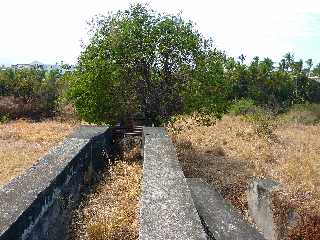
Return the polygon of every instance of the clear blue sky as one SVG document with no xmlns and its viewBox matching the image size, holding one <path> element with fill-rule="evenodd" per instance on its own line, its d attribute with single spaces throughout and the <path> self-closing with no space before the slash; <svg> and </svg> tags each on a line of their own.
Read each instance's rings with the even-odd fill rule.
<svg viewBox="0 0 320 240">
<path fill-rule="evenodd" d="M 53 63 L 63 61 L 69 63 L 75 63 L 81 50 L 80 40 L 86 41 L 87 31 L 86 21 L 96 14 L 106 14 L 110 11 L 127 8 L 131 2 L 149 3 L 152 8 L 161 12 L 176 13 L 182 11 L 182 16 L 195 22 L 199 30 L 206 36 L 212 37 L 217 47 L 225 51 L 231 56 L 238 56 L 242 53 L 250 59 L 254 56 L 270 57 L 277 62 L 286 52 L 293 52 L 297 58 L 313 58 L 316 63 L 320 62 L 320 0 L 203 0 L 192 1 L 180 0 L 137 0 L 133 1 L 125 0 L 43 0 L 3 0 L 0 4 L 1 13 L 0 18 L 1 31 L 0 40 L 0 64 L 27 63 L 37 60 L 44 63 Z"/>
</svg>

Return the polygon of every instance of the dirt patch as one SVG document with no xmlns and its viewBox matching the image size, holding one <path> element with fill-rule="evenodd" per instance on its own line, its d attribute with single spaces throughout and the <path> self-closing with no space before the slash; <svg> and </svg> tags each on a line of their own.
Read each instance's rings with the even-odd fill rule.
<svg viewBox="0 0 320 240">
<path fill-rule="evenodd" d="M 320 161 L 320 143 L 319 139 L 320 133 L 320 125 L 307 125 L 277 121 L 258 123 L 246 120 L 241 117 L 227 116 L 210 126 L 205 126 L 193 117 L 182 117 L 172 124 L 168 129 L 177 148 L 178 156 L 187 177 L 201 177 L 214 184 L 217 189 L 236 207 L 247 216 L 247 208 L 246 193 L 248 180 L 252 177 L 271 178 L 281 183 L 283 187 L 283 196 L 290 207 L 295 207 L 303 216 L 304 226 L 311 219 L 313 227 L 316 231 L 320 231 L 319 221 L 314 221 L 315 218 L 320 219 L 320 177 L 319 173 Z M 300 235 L 305 239 L 316 239 L 309 238 L 305 235 Z"/>
<path fill-rule="evenodd" d="M 141 150 L 139 146 L 124 154 L 121 159 L 117 160 L 111 168 L 103 174 L 102 180 L 95 188 L 92 193 L 86 196 L 84 200 L 76 211 L 73 217 L 71 230 L 72 239 L 87 240 L 97 240 L 108 239 L 119 240 L 126 239 L 131 240 L 138 239 L 139 235 L 139 210 L 140 188 L 140 183 L 142 176 L 142 164 L 136 160 L 141 157 Z"/>
<path fill-rule="evenodd" d="M 0 172 L 0 186 L 4 184 L 14 177 L 20 174 L 26 169 L 30 167 L 43 155 L 66 136 L 72 132 L 76 125 L 70 122 L 60 122 L 52 120 L 49 120 L 41 122 L 33 122 L 25 120 L 19 120 L 13 121 L 4 124 L 0 124 L 0 157 L 1 161 Z"/>
</svg>

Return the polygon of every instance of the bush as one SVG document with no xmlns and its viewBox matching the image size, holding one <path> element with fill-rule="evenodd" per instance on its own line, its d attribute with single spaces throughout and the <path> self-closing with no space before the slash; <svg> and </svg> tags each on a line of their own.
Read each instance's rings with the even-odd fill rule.
<svg viewBox="0 0 320 240">
<path fill-rule="evenodd" d="M 34 116 L 50 116 L 54 115 L 57 106 L 56 103 L 60 89 L 59 90 L 58 81 L 62 76 L 61 70 L 50 70 L 46 71 L 41 68 L 22 68 L 24 69 L 7 68 L 7 69 L 0 71 L 0 114 L 7 114 L 11 117 L 14 118 Z"/>
<path fill-rule="evenodd" d="M 46 114 L 46 109 L 43 109 L 43 108 L 39 99 L 25 99 L 20 97 L 8 96 L 0 96 L 0 116 L 6 116 L 11 119 L 16 119 L 25 117 L 33 119 L 40 119 L 41 117 L 48 116 L 48 114 Z"/>
<path fill-rule="evenodd" d="M 241 99 L 237 101 L 236 101 L 231 105 L 229 109 L 229 113 L 233 115 L 241 115 L 252 114 L 257 112 L 261 110 L 261 108 L 257 107 L 252 99 Z"/>
<path fill-rule="evenodd" d="M 0 112 L 0 124 L 3 124 L 9 122 L 10 119 L 8 115 L 6 114 L 1 114 Z"/>
</svg>

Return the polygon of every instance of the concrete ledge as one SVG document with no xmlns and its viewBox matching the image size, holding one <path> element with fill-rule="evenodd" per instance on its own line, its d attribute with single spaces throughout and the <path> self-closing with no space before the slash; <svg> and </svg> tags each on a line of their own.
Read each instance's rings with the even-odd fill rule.
<svg viewBox="0 0 320 240">
<path fill-rule="evenodd" d="M 265 239 L 259 232 L 246 222 L 242 218 L 240 214 L 234 210 L 232 206 L 224 200 L 222 196 L 211 186 L 201 179 L 199 178 L 189 178 L 187 179 L 192 195 L 193 199 L 199 214 L 200 215 L 210 237 L 217 240 L 230 240 L 234 239 L 241 240 L 261 240 Z"/>
<path fill-rule="evenodd" d="M 81 126 L 75 133 L 61 143 L 38 161 L 38 163 L 14 179 L 0 190 L 0 239 L 62 239 L 66 239 L 68 234 L 68 225 L 70 218 L 70 210 L 79 200 L 80 194 L 89 183 L 93 180 L 95 171 L 104 165 L 103 152 L 111 146 L 111 134 L 106 127 L 99 127 Z"/>
<path fill-rule="evenodd" d="M 173 240 L 178 239 L 185 240 L 198 239 L 207 239 L 206 235 L 195 207 L 185 178 L 177 159 L 175 149 L 167 134 L 163 128 L 157 128 L 145 127 L 143 130 L 143 154 L 144 158 L 143 169 L 142 195 L 140 205 L 140 232 L 139 239 L 144 240 L 166 240 L 168 239 Z"/>
</svg>

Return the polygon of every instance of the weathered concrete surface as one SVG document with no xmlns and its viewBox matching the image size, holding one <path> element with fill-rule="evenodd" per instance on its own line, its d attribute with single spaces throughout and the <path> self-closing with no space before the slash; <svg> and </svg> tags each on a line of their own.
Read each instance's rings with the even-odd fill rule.
<svg viewBox="0 0 320 240">
<path fill-rule="evenodd" d="M 108 127 L 104 126 L 97 126 L 91 127 L 93 126 L 81 125 L 83 126 L 79 126 L 70 136 L 70 138 L 83 139 L 91 139 L 98 136 L 102 133 L 106 131 L 107 131 Z"/>
<path fill-rule="evenodd" d="M 82 126 L 76 133 L 53 149 L 45 156 L 38 161 L 38 163 L 14 179 L 0 190 L 0 240 L 9 239 L 67 239 L 68 224 L 70 219 L 70 210 L 74 204 L 76 204 L 84 187 L 91 181 L 94 176 L 94 172 L 103 164 L 102 152 L 111 142 L 111 134 L 107 132 L 107 128 L 99 128 Z"/>
<path fill-rule="evenodd" d="M 253 219 L 257 226 L 261 231 L 266 239 L 270 240 L 281 239 L 284 233 L 284 229 L 280 226 L 277 225 L 276 221 L 276 217 L 274 214 L 272 199 L 272 192 L 278 188 L 279 184 L 273 180 L 267 179 L 251 179 L 249 186 L 249 190 L 247 195 L 249 212 L 250 215 Z"/>
<path fill-rule="evenodd" d="M 202 219 L 202 221 L 205 225 L 209 236 L 214 239 L 219 240 L 259 240 L 265 239 L 258 231 L 242 219 L 241 215 L 233 209 L 233 207 L 223 199 L 223 198 L 213 187 L 208 184 L 203 180 L 199 178 L 188 178 L 187 181 L 190 188 L 193 199 L 198 212 Z"/>
<path fill-rule="evenodd" d="M 142 195 L 140 205 L 140 234 L 139 239 L 144 240 L 172 240 L 179 239 L 183 240 L 200 239 L 207 239 L 206 235 L 194 205 L 187 183 L 177 159 L 175 149 L 171 141 L 163 128 L 152 128 L 146 127 L 143 129 L 144 141 L 143 152 L 144 158 L 143 171 Z"/>
</svg>

